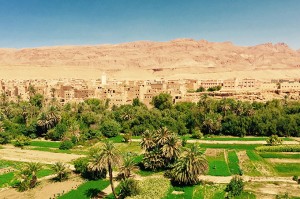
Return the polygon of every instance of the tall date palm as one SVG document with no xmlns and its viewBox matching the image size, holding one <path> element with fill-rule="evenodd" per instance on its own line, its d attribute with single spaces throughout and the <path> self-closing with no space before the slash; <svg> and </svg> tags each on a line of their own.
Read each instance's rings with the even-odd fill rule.
<svg viewBox="0 0 300 199">
<path fill-rule="evenodd" d="M 109 141 L 110 142 L 105 142 L 104 145 L 100 148 L 94 151 L 94 153 L 91 153 L 91 162 L 89 163 L 89 167 L 92 169 L 99 169 L 97 170 L 107 169 L 107 170 L 109 174 L 109 178 L 111 186 L 112 191 L 115 197 L 116 198 L 117 198 L 117 194 L 116 194 L 113 182 L 113 167 L 115 166 L 119 166 L 121 161 L 121 158 L 120 153 L 116 148 L 113 143 Z"/>
</svg>

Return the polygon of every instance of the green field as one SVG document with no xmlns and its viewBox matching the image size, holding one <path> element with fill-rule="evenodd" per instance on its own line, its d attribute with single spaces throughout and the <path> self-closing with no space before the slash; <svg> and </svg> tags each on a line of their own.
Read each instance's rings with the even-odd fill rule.
<svg viewBox="0 0 300 199">
<path fill-rule="evenodd" d="M 246 152 L 248 156 L 251 161 L 261 161 L 264 159 L 262 157 L 257 154 L 257 153 L 252 150 L 247 150 Z"/>
<path fill-rule="evenodd" d="M 255 144 L 199 144 L 201 148 L 214 148 L 225 149 L 229 149 L 246 150 L 253 150 L 257 147 L 263 145 Z"/>
<path fill-rule="evenodd" d="M 168 192 L 166 197 L 162 198 L 165 199 L 221 199 L 226 197 L 225 189 L 226 185 L 194 185 L 196 186 L 178 187 L 171 187 Z M 243 192 L 240 196 L 236 197 L 233 198 L 235 199 L 254 199 L 256 198 L 254 194 L 246 192 Z M 172 194 L 173 190 L 183 192 L 182 194 Z"/>
<path fill-rule="evenodd" d="M 61 142 L 45 141 L 31 141 L 30 144 L 30 146 L 42 147 L 51 148 L 59 148 L 59 147 L 61 143 Z"/>
<path fill-rule="evenodd" d="M 216 155 L 218 156 L 208 156 L 206 157 L 208 161 L 209 165 L 209 170 L 208 175 L 217 176 L 230 176 L 231 174 L 228 167 L 227 163 L 224 156 L 223 152 Z"/>
<path fill-rule="evenodd" d="M 266 141 L 268 137 L 238 137 L 224 136 L 206 137 L 200 139 L 192 138 L 191 135 L 183 135 L 185 136 L 181 136 L 181 138 L 184 138 L 188 140 L 200 140 L 217 141 Z M 287 137 L 283 137 L 281 138 L 285 141 L 292 141 L 295 139 Z"/>
<path fill-rule="evenodd" d="M 288 159 L 300 159 L 300 153 L 295 154 L 291 154 L 276 152 L 260 152 L 259 155 L 264 158 L 273 158 Z"/>
<path fill-rule="evenodd" d="M 281 176 L 291 176 L 298 175 L 299 177 L 300 173 L 300 163 L 278 163 L 274 164 L 274 167 L 277 173 Z"/>
<path fill-rule="evenodd" d="M 73 199 L 78 198 L 83 199 L 87 199 L 95 197 L 98 193 L 110 185 L 108 180 L 98 180 L 96 181 L 88 181 L 85 183 L 81 185 L 75 190 L 73 190 L 59 197 L 59 199 Z"/>
<path fill-rule="evenodd" d="M 239 160 L 237 155 L 235 151 L 231 150 L 232 151 L 228 151 L 228 166 L 230 171 L 232 175 L 239 175 L 240 173 Z"/>
</svg>

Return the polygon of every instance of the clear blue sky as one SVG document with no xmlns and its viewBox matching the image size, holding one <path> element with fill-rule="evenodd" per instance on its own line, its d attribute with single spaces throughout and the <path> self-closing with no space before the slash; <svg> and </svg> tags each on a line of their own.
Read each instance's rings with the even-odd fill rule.
<svg viewBox="0 0 300 199">
<path fill-rule="evenodd" d="M 294 49 L 300 49 L 300 0 L 182 0 L 0 0 L 0 48 L 16 48 L 61 45 L 74 45 L 120 43 L 139 40 L 166 41 L 178 38 L 192 38 L 197 40 L 204 39 L 210 41 L 231 41 L 235 44 L 246 46 L 269 42 L 284 42 Z"/>
</svg>

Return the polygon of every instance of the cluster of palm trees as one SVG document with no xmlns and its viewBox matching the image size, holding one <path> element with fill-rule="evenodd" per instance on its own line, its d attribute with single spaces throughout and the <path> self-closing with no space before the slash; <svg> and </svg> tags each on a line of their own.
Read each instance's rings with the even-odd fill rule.
<svg viewBox="0 0 300 199">
<path fill-rule="evenodd" d="M 169 169 L 168 173 L 172 180 L 172 181 L 181 185 L 188 185 L 197 184 L 199 181 L 199 175 L 205 173 L 208 168 L 208 163 L 204 157 L 203 154 L 198 146 L 194 144 L 189 148 L 182 148 L 181 140 L 175 134 L 170 132 L 167 128 L 163 127 L 154 132 L 146 131 L 143 135 L 141 143 L 142 147 L 145 151 L 143 162 L 145 168 L 152 170 L 165 169 Z"/>
<path fill-rule="evenodd" d="M 143 160 L 144 167 L 147 169 L 153 170 L 157 170 L 165 168 L 167 168 L 171 165 L 176 161 L 180 154 L 181 141 L 175 134 L 170 132 L 167 128 L 163 127 L 164 128 L 161 128 L 156 131 L 145 131 L 141 142 L 141 146 L 145 151 L 144 157 Z"/>
</svg>

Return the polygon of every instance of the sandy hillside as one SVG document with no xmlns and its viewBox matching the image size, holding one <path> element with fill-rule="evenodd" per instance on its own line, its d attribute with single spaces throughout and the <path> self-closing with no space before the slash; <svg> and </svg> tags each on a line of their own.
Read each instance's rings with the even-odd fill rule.
<svg viewBox="0 0 300 199">
<path fill-rule="evenodd" d="M 21 49 L 0 49 L 0 78 L 15 79 L 44 78 L 57 78 L 61 77 L 72 78 L 96 78 L 100 77 L 102 71 L 106 71 L 111 77 L 122 79 L 150 79 L 158 77 L 170 78 L 198 78 L 205 79 L 214 78 L 223 79 L 235 77 L 254 77 L 260 79 L 283 78 L 292 78 L 300 76 L 300 52 L 289 48 L 286 44 L 282 43 L 274 44 L 270 43 L 247 47 L 237 46 L 229 42 L 214 43 L 203 40 L 197 41 L 190 39 L 178 39 L 167 42 L 151 42 L 143 41 L 112 45 L 80 46 L 70 46 L 48 47 Z"/>
</svg>

